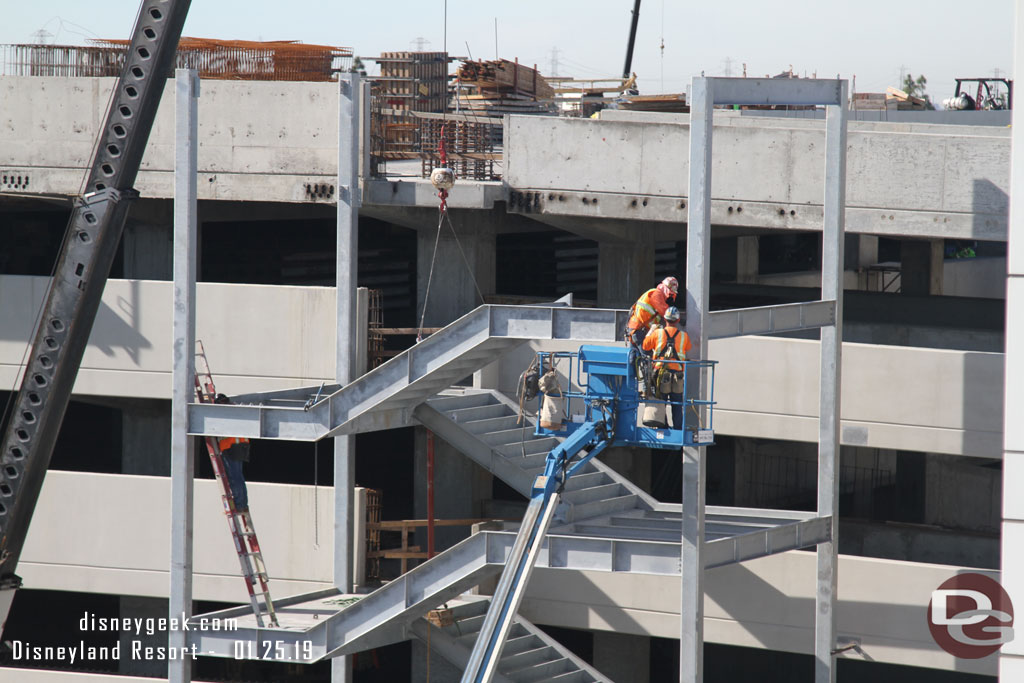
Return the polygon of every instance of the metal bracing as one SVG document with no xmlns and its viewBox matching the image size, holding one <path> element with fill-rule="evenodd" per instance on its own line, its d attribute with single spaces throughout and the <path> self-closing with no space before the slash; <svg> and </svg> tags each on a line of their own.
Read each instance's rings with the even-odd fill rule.
<svg viewBox="0 0 1024 683">
<path fill-rule="evenodd" d="M 189 408 L 189 430 L 191 434 L 244 436 L 250 438 L 314 441 L 323 437 L 404 426 L 412 409 L 426 399 L 492 362 L 497 355 L 529 340 L 550 340 L 618 342 L 626 323 L 628 312 L 606 309 L 485 305 L 477 308 L 430 337 L 306 409 L 301 406 L 221 405 L 192 404 Z"/>
<path fill-rule="evenodd" d="M 711 328 L 721 337 L 821 327 L 821 370 L 818 503 L 817 519 L 803 523 L 809 537 L 822 544 L 818 550 L 816 643 L 816 683 L 834 683 L 835 641 L 836 556 L 839 434 L 839 396 L 841 353 L 843 215 L 845 208 L 846 82 L 836 79 L 740 79 L 700 77 L 692 80 L 691 95 L 687 257 L 686 330 L 694 346 L 694 358 L 708 358 L 706 346 Z M 819 105 L 827 107 L 822 286 L 822 301 L 710 315 L 708 311 L 710 244 L 712 134 L 714 106 L 737 104 L 778 105 Z M 682 554 L 680 676 L 682 683 L 698 683 L 703 680 L 703 574 L 711 542 L 706 539 L 705 499 L 706 479 L 705 447 L 683 448 Z M 698 398 L 706 398 L 704 382 L 694 382 Z M 732 546 L 736 557 L 742 557 L 750 546 Z"/>
<path fill-rule="evenodd" d="M 817 301 L 718 311 L 708 314 L 708 338 L 712 339 L 751 335 L 770 334 L 825 327 L 834 324 L 836 319 L 836 302 L 832 300 Z"/>
<path fill-rule="evenodd" d="M 172 358 L 171 501 L 171 560 L 169 598 L 169 612 L 172 618 L 192 615 L 194 453 L 196 440 L 186 434 L 188 405 L 195 397 L 195 308 L 197 229 L 197 101 L 199 94 L 199 80 L 196 70 L 177 69 L 176 76 L 174 239 L 173 278 L 174 301 Z M 172 661 L 168 663 L 168 680 L 183 683 L 191 681 L 191 665 L 185 661 Z M 185 648 L 185 632 L 171 629 L 168 633 L 169 648 Z"/>
</svg>

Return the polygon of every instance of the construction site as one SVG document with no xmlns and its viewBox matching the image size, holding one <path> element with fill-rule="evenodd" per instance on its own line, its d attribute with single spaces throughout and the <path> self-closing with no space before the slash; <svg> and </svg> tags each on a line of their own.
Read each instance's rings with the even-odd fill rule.
<svg viewBox="0 0 1024 683">
<path fill-rule="evenodd" d="M 960 78 L 942 111 L 910 91 L 856 92 L 846 78 L 799 77 L 791 68 L 768 78 L 695 76 L 683 92 L 641 95 L 631 65 L 637 3 L 621 80 L 593 81 L 548 75 L 515 57 L 475 60 L 445 51 L 389 51 L 370 58 L 343 46 L 183 37 L 187 0 L 143 0 L 132 34 L 75 45 L 0 45 L 0 428 L 0 680 L 30 683 L 233 682 L 780 682 L 968 683 L 1024 681 L 1024 640 L 1012 638 L 1013 600 L 1024 600 L 1024 433 L 1024 209 L 1010 198 L 1024 189 L 1024 143 L 1014 124 L 1012 78 Z M 949 621 L 935 620 L 937 595 L 949 596 Z"/>
</svg>

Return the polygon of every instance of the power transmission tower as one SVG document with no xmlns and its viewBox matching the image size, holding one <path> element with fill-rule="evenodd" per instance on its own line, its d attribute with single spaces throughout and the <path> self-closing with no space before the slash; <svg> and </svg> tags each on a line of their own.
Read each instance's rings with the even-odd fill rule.
<svg viewBox="0 0 1024 683">
<path fill-rule="evenodd" d="M 553 47 L 551 51 L 550 74 L 552 76 L 557 76 L 559 71 L 559 63 L 558 54 L 560 51 L 557 47 Z"/>
<path fill-rule="evenodd" d="M 421 36 L 410 42 L 415 45 L 415 49 L 418 53 L 424 51 L 424 48 L 432 42 L 430 41 Z"/>
<path fill-rule="evenodd" d="M 732 68 L 733 61 L 730 57 L 726 57 L 724 61 L 724 77 L 730 77 L 733 75 Z"/>
<path fill-rule="evenodd" d="M 33 33 L 32 34 L 36 44 L 44 45 L 47 44 L 47 38 L 53 37 L 53 34 L 49 32 L 44 28 L 40 28 L 40 29 Z"/>
</svg>

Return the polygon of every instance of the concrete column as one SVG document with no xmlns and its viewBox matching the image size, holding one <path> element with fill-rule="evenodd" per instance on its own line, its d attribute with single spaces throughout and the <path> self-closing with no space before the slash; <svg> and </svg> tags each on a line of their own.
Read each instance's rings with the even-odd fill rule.
<svg viewBox="0 0 1024 683">
<path fill-rule="evenodd" d="M 122 236 L 124 278 L 129 279 L 160 280 L 172 280 L 172 226 L 170 222 L 147 220 L 128 220 Z"/>
<path fill-rule="evenodd" d="M 876 235 L 857 235 L 857 267 L 864 267 L 872 265 L 878 262 L 878 253 L 879 239 Z"/>
<path fill-rule="evenodd" d="M 139 400 L 122 409 L 122 473 L 135 475 L 170 476 L 171 411 L 167 401 L 148 400 Z"/>
<path fill-rule="evenodd" d="M 144 627 L 137 633 L 133 630 L 121 630 L 119 639 L 121 654 L 117 673 L 124 675 L 163 678 L 167 678 L 168 666 L 167 660 L 162 658 L 149 659 L 132 657 L 133 648 L 137 642 L 144 648 L 166 648 L 167 632 L 154 629 L 154 633 L 148 635 Z M 119 600 L 120 605 L 119 616 L 122 620 L 129 619 L 134 623 L 136 619 L 141 619 L 144 625 L 148 619 L 155 623 L 167 618 L 168 603 L 166 599 L 126 596 L 122 596 Z"/>
<path fill-rule="evenodd" d="M 913 295 L 942 295 L 944 246 L 943 240 L 937 240 L 906 240 L 901 242 L 901 293 Z"/>
<path fill-rule="evenodd" d="M 475 463 L 435 434 L 434 441 L 434 484 L 435 518 L 440 519 L 461 519 L 482 517 L 483 501 L 492 498 L 493 475 Z M 426 428 L 416 427 L 414 445 L 414 509 L 416 518 L 425 520 L 427 513 L 427 461 Z M 436 551 L 441 551 L 468 537 L 470 533 L 470 527 L 436 527 L 435 532 Z M 426 551 L 426 528 L 417 531 L 417 543 Z"/>
<path fill-rule="evenodd" d="M 630 481 L 649 493 L 651 492 L 652 476 L 650 449 L 635 447 L 615 447 L 604 450 L 599 456 L 600 460 Z"/>
<path fill-rule="evenodd" d="M 593 637 L 594 667 L 616 683 L 646 683 L 650 680 L 650 637 L 611 632 L 595 631 Z"/>
<path fill-rule="evenodd" d="M 855 271 L 857 275 L 857 289 L 869 291 L 873 289 L 882 289 L 879 285 L 872 282 L 867 269 L 878 263 L 878 236 L 851 233 L 846 235 L 846 246 L 844 251 L 845 269 Z"/>
<path fill-rule="evenodd" d="M 736 282 L 746 284 L 756 284 L 759 276 L 759 236 L 738 236 L 737 240 L 736 267 L 737 273 Z"/>
<path fill-rule="evenodd" d="M 420 227 L 417 232 L 417 313 L 422 316 L 426 299 L 425 326 L 443 326 L 480 305 L 482 295 L 494 294 L 495 287 L 496 231 L 486 212 L 453 210 L 449 210 L 451 226 L 445 222 L 439 233 L 435 224 L 429 228 Z"/>
<path fill-rule="evenodd" d="M 629 308 L 643 292 L 654 286 L 654 260 L 655 254 L 653 238 L 650 234 L 644 235 L 638 230 L 637 239 L 631 242 L 599 241 L 598 280 L 598 306 L 609 308 Z"/>
</svg>

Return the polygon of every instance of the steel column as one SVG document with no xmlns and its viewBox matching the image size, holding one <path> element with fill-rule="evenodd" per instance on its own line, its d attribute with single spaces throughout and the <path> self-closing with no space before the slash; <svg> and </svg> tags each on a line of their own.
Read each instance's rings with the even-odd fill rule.
<svg viewBox="0 0 1024 683">
<path fill-rule="evenodd" d="M 197 203 L 197 101 L 199 94 L 199 78 L 196 70 L 177 69 L 175 81 L 176 102 L 175 132 L 173 306 L 171 469 L 171 556 L 169 600 L 169 617 L 173 620 L 192 616 L 194 439 L 187 434 L 187 406 L 194 394 Z M 176 683 L 188 683 L 191 679 L 191 658 L 177 658 L 168 660 L 168 680 Z M 179 651 L 187 646 L 187 633 L 182 630 L 168 630 L 168 646 Z"/>
<path fill-rule="evenodd" d="M 338 177 L 336 294 L 337 298 L 336 340 L 336 380 L 343 387 L 353 380 L 356 372 L 356 315 L 358 239 L 360 116 L 360 80 L 357 72 L 339 75 Z M 341 436 L 334 439 L 335 543 L 334 550 L 334 582 L 341 591 L 350 592 L 353 588 L 353 505 L 355 470 L 355 437 Z M 332 682 L 341 683 L 352 680 L 351 660 L 348 656 L 336 658 L 332 664 Z"/>
<path fill-rule="evenodd" d="M 822 327 L 820 335 L 820 370 L 818 516 L 829 516 L 831 523 L 830 541 L 817 545 L 817 579 L 815 633 L 815 683 L 835 683 L 836 609 L 838 570 L 838 509 L 840 458 L 840 420 L 843 277 L 847 106 L 846 101 L 846 81 L 841 81 L 839 103 L 826 106 L 826 142 L 822 273 L 822 299 L 835 301 L 834 325 Z"/>
<path fill-rule="evenodd" d="M 690 145 L 687 221 L 686 330 L 693 346 L 691 358 L 706 358 L 707 332 L 704 322 L 708 312 L 710 248 L 711 168 L 713 105 L 713 84 L 705 78 L 694 78 L 691 86 Z M 706 476 L 705 447 L 688 447 L 683 449 L 681 584 L 680 679 L 683 683 L 700 683 L 703 675 L 703 593 L 704 561 L 703 556 Z M 695 389 L 695 398 L 705 398 L 706 386 L 702 376 L 699 381 L 691 384 Z"/>
</svg>

